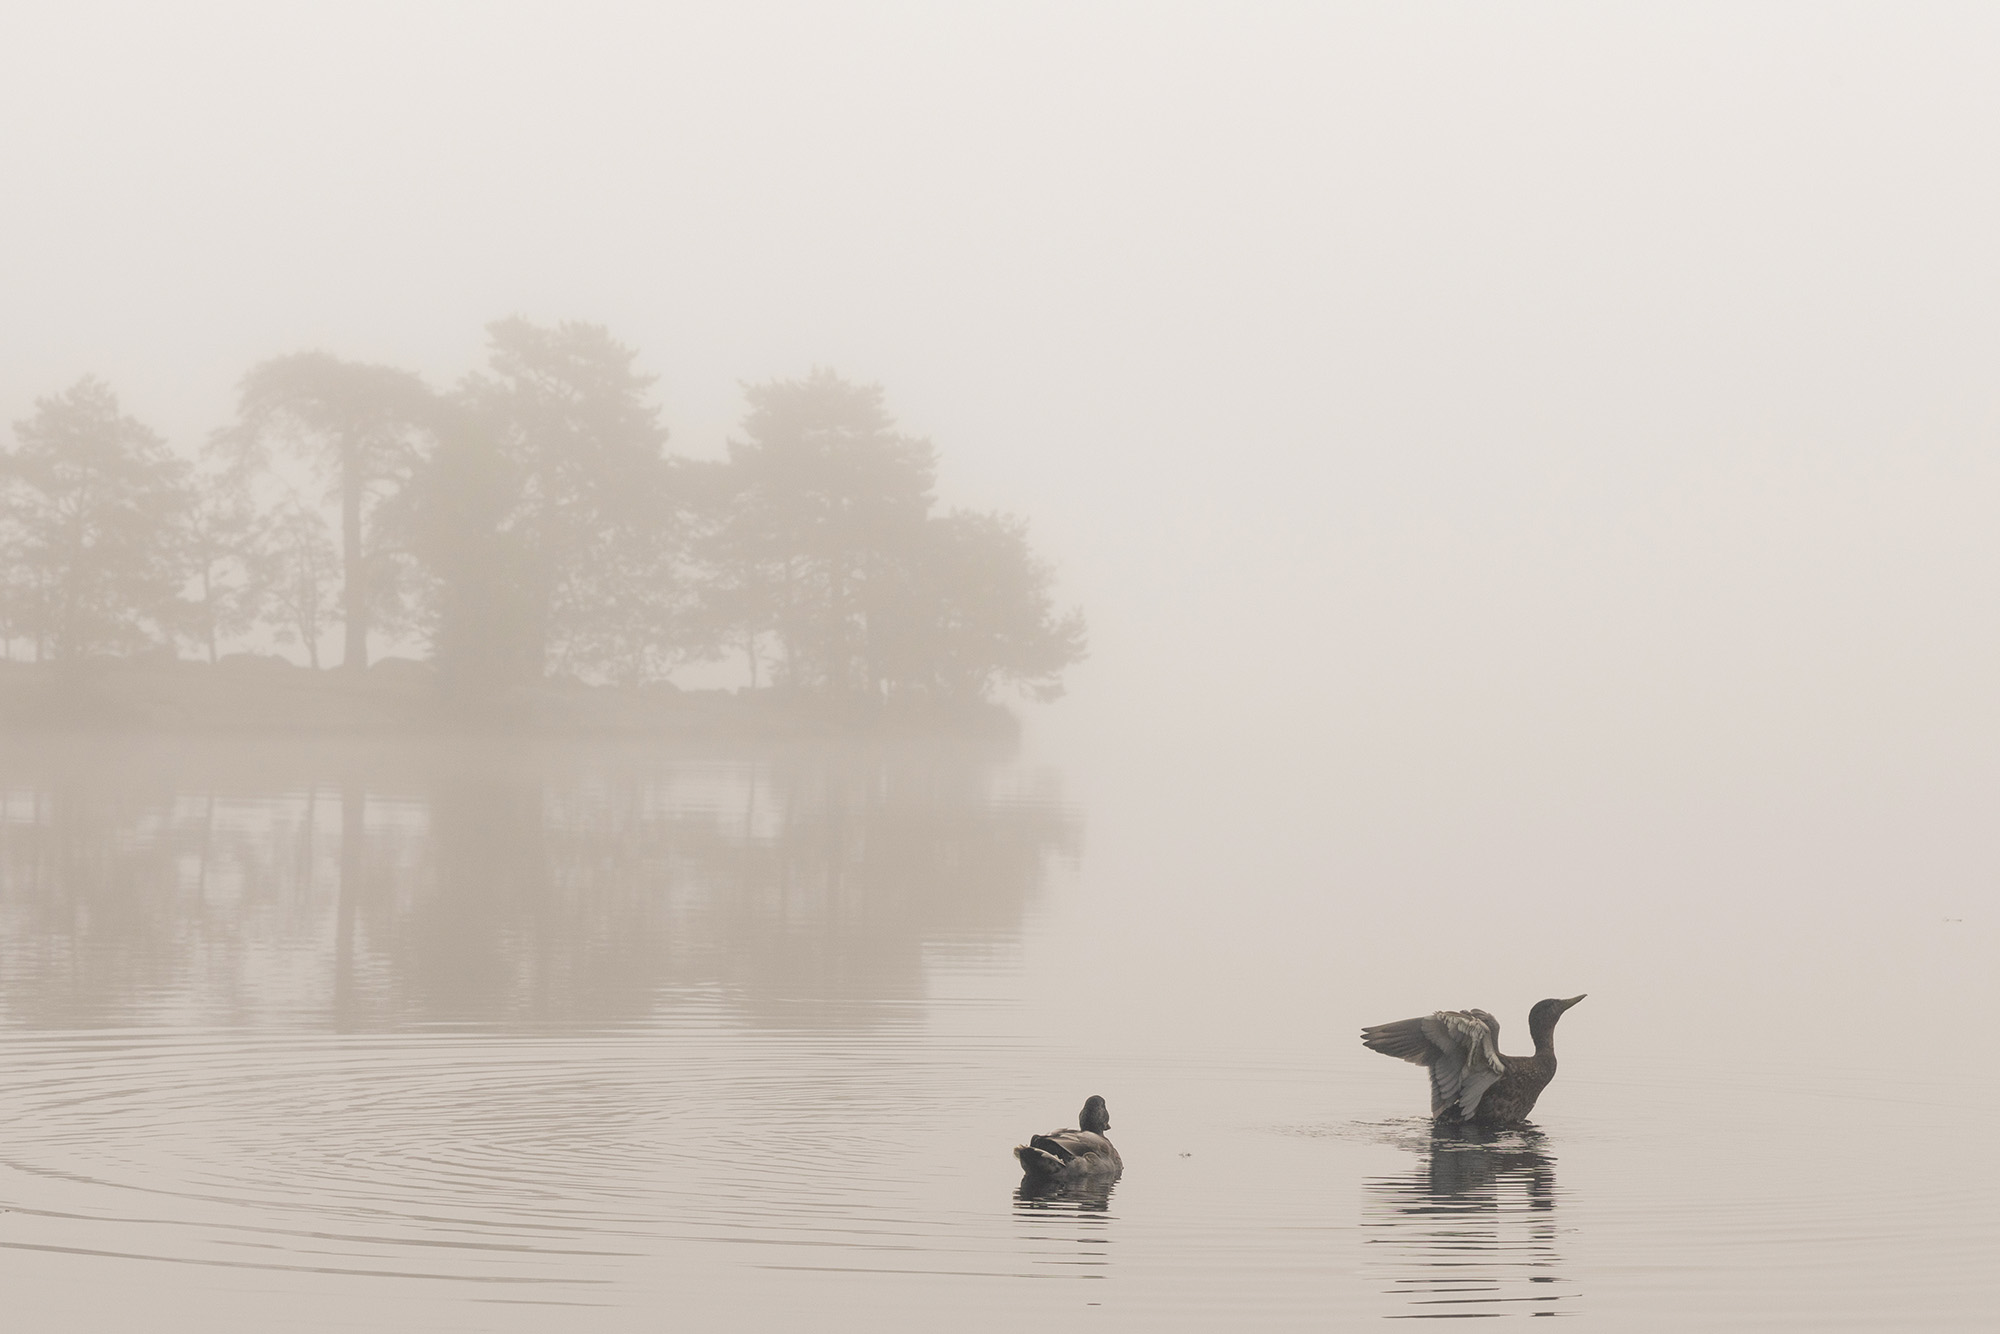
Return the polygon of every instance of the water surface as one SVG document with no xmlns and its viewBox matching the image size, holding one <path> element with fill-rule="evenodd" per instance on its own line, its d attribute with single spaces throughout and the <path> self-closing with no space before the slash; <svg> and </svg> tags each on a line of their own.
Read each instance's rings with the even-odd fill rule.
<svg viewBox="0 0 2000 1334">
<path fill-rule="evenodd" d="M 22 1328 L 750 1328 L 1316 1328 L 1379 1319 L 1566 1317 L 1604 1328 L 1979 1328 L 2000 1231 L 1984 1125 L 2000 1081 L 1973 1049 L 1996 1000 L 1987 890 L 1919 875 L 1891 886 L 1838 838 L 1748 841 L 1730 862 L 1762 877 L 1779 851 L 1821 845 L 1829 858 L 1759 896 L 1669 853 L 1685 812 L 1668 801 L 1552 834 L 1553 804 L 1457 803 L 1449 831 L 1392 793 L 1219 781 L 1209 765 L 1069 766 L 969 745 L 803 746 L 703 753 L 623 745 L 371 746 L 75 741 L 9 747 L 0 778 L 0 1275 Z M 1355 1027 L 1444 1005 L 1491 1008 L 1517 1051 L 1533 1000 L 1590 991 L 1559 1032 L 1564 1068 L 1526 1131 L 1440 1136 L 1425 1122 L 1422 1072 L 1359 1049 Z M 1007 1148 L 1031 1131 L 1067 1125 L 1088 1093 L 1105 1094 L 1129 1172 L 1115 1187 L 1024 1197 Z"/>
</svg>

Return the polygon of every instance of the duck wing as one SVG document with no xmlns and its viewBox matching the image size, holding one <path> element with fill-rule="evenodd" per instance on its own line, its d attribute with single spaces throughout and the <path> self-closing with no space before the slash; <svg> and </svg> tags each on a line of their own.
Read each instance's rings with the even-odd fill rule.
<svg viewBox="0 0 2000 1334">
<path fill-rule="evenodd" d="M 1367 1048 L 1428 1067 L 1432 1086 L 1432 1116 L 1454 1111 L 1461 1117 L 1472 1116 L 1485 1092 L 1504 1074 L 1505 1067 L 1498 1051 L 1498 1021 L 1485 1011 L 1435 1011 L 1432 1015 L 1363 1028 L 1362 1039 Z"/>
<path fill-rule="evenodd" d="M 1028 1144 L 1015 1148 L 1015 1154 L 1025 1172 L 1036 1176 L 1086 1174 L 1121 1169 L 1122 1163 L 1107 1137 L 1092 1132 L 1070 1129 L 1031 1136 Z"/>
</svg>

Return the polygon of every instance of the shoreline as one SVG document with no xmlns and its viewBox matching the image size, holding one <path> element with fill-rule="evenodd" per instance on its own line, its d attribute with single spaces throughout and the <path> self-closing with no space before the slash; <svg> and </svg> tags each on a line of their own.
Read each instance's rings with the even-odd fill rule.
<svg viewBox="0 0 2000 1334">
<path fill-rule="evenodd" d="M 556 681 L 509 688 L 473 710 L 453 703 L 429 665 L 402 658 L 384 659 L 362 673 L 300 667 L 269 658 L 230 661 L 102 662 L 61 670 L 47 664 L 0 662 L 0 736 L 155 735 L 339 737 L 426 736 L 572 737 L 742 740 L 749 741 L 888 736 L 970 737 L 1013 740 L 1019 734 L 1019 718 L 1002 704 L 916 706 L 819 699 L 773 688 L 686 690 L 664 683 L 629 688 Z"/>
</svg>

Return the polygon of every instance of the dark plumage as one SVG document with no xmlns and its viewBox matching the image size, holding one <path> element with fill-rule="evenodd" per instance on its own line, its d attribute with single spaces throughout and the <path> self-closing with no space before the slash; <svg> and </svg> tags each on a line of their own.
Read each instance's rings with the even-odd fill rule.
<svg viewBox="0 0 2000 1334">
<path fill-rule="evenodd" d="M 1115 1176 L 1122 1172 L 1122 1159 L 1105 1134 L 1110 1125 L 1105 1099 L 1094 1094 L 1088 1099 L 1079 1116 L 1079 1128 L 1055 1131 L 1031 1137 L 1027 1145 L 1016 1146 L 1014 1152 L 1027 1179 L 1036 1182 L 1070 1181 L 1099 1176 Z"/>
<path fill-rule="evenodd" d="M 1483 1010 L 1439 1011 L 1432 1015 L 1363 1028 L 1362 1041 L 1370 1049 L 1428 1067 L 1432 1082 L 1432 1116 L 1442 1122 L 1462 1121 L 1495 1128 L 1522 1124 L 1558 1068 L 1552 1034 L 1561 1014 L 1586 997 L 1581 995 L 1566 1000 L 1544 999 L 1531 1009 L 1528 1022 L 1535 1053 L 1527 1057 L 1502 1056 L 1498 1050 L 1499 1022 Z"/>
</svg>

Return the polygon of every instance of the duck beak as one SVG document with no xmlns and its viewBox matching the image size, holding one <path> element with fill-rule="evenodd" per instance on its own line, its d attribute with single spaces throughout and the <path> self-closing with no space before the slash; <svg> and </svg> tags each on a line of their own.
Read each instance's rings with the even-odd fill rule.
<svg viewBox="0 0 2000 1334">
<path fill-rule="evenodd" d="M 1561 1002 L 1565 1011 L 1586 998 L 1587 993 L 1573 998 L 1566 999 Z"/>
</svg>

